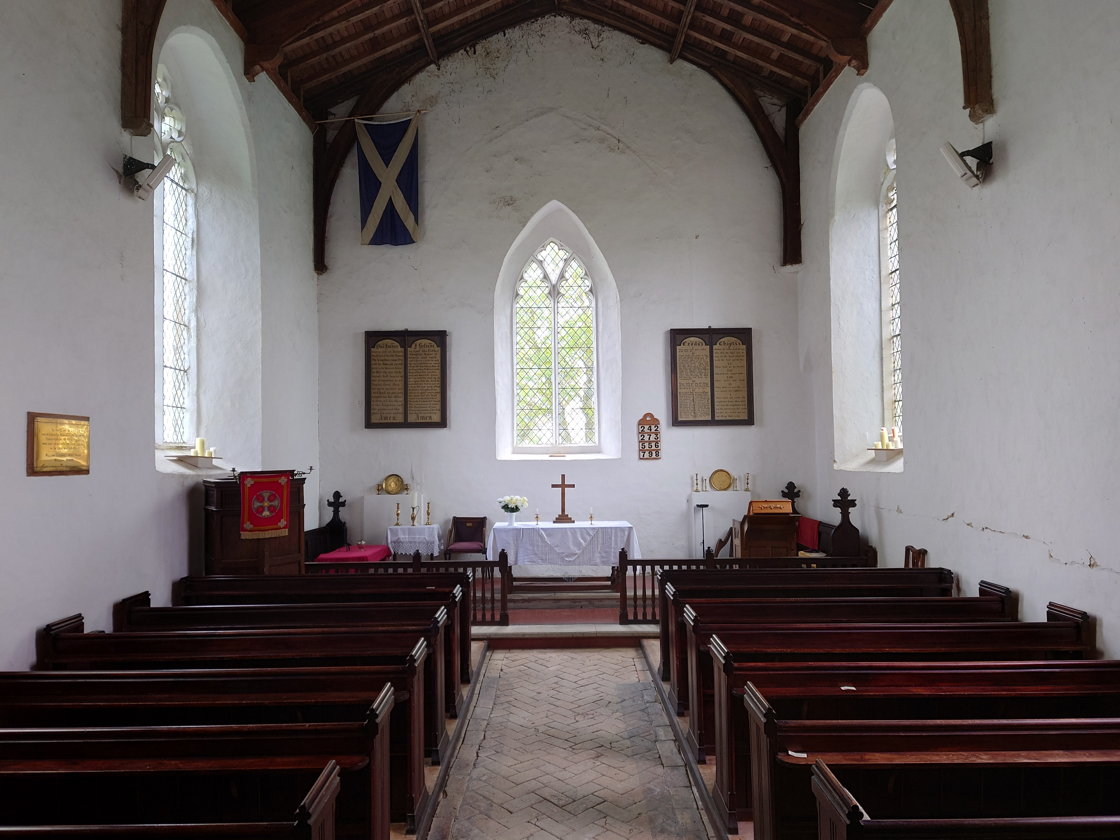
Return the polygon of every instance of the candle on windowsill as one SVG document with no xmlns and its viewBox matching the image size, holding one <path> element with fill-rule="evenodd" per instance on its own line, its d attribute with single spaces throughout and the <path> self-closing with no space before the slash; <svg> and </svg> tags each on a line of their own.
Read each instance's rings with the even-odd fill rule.
<svg viewBox="0 0 1120 840">
<path fill-rule="evenodd" d="M 887 430 L 885 427 L 881 427 L 880 434 L 880 444 L 879 448 L 885 449 L 889 448 L 889 440 Z"/>
<path fill-rule="evenodd" d="M 194 451 L 194 454 L 201 456 L 205 454 L 205 438 L 199 437 L 196 439 L 196 443 Z"/>
</svg>

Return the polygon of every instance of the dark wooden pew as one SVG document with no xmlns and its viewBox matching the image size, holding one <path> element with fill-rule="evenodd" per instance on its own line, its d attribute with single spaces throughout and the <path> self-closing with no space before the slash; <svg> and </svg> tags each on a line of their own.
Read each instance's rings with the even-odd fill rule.
<svg viewBox="0 0 1120 840">
<path fill-rule="evenodd" d="M 190 576 L 179 579 L 173 584 L 172 603 L 178 605 L 321 603 L 423 600 L 446 595 L 456 606 L 448 605 L 450 620 L 457 622 L 460 648 L 460 673 L 463 680 L 469 682 L 471 677 L 471 629 L 473 576 L 469 572 L 447 573 L 426 573 L 385 575 L 325 576 L 308 575 L 298 576 Z"/>
<path fill-rule="evenodd" d="M 813 702 L 846 702 L 849 695 L 866 698 L 869 703 L 883 703 L 875 712 L 889 718 L 887 710 L 894 697 L 919 704 L 929 716 L 946 718 L 953 702 L 970 704 L 952 715 L 959 717 L 978 716 L 984 697 L 993 697 L 1001 710 L 1016 711 L 1007 699 L 1025 693 L 1035 716 L 1056 716 L 1076 695 L 1079 712 L 1089 716 L 1120 716 L 1120 660 L 825 662 L 789 663 L 723 662 L 717 638 L 715 684 L 715 777 L 712 793 L 720 813 L 732 831 L 739 821 L 752 819 L 750 725 L 743 699 L 748 681 L 765 693 L 793 692 L 813 698 Z M 842 717 L 842 709 L 836 707 L 817 716 Z"/>
<path fill-rule="evenodd" d="M 79 796 L 65 796 L 67 784 L 72 786 L 77 774 L 38 772 L 9 786 L 13 773 L 0 773 L 7 794 L 15 794 L 13 787 L 20 787 L 23 796 L 15 799 L 11 808 L 0 809 L 0 838 L 7 840 L 179 840 L 332 840 L 336 837 L 335 824 L 336 801 L 340 785 L 338 764 L 330 760 L 294 809 L 292 798 L 283 803 L 281 790 L 263 797 L 252 820 L 232 821 L 227 815 L 231 805 L 229 792 L 213 791 L 190 802 L 189 814 L 173 807 L 161 808 L 167 793 L 149 800 L 146 810 L 137 808 L 136 794 L 115 769 L 107 771 L 109 779 L 101 778 L 88 766 L 80 775 L 82 788 Z M 21 823 L 13 811 L 20 801 L 34 805 Z M 175 780 L 190 790 L 198 781 L 184 772 Z M 97 794 L 94 808 L 83 807 L 94 790 Z M 231 773 L 226 780 L 236 784 L 240 780 Z"/>
<path fill-rule="evenodd" d="M 690 705 L 687 744 L 698 758 L 712 754 L 715 742 L 716 704 L 725 702 L 725 697 L 715 694 L 715 666 L 700 671 L 695 640 L 706 638 L 711 657 L 719 668 L 728 662 L 797 661 L 844 661 L 1024 659 L 1082 659 L 1096 655 L 1089 616 L 1085 612 L 1051 603 L 1044 622 L 873 623 L 816 623 L 773 625 L 744 625 L 708 636 L 697 616 L 687 623 L 689 634 Z"/>
<path fill-rule="evenodd" d="M 969 692 L 930 685 L 928 695 L 902 694 L 889 690 L 841 692 L 831 697 L 801 694 L 795 686 L 769 687 L 763 692 L 748 682 L 743 700 L 750 722 L 752 800 L 756 840 L 801 837 L 808 832 L 796 828 L 812 809 L 808 765 L 788 762 L 791 755 L 841 752 L 858 753 L 948 751 L 956 748 L 974 750 L 1039 750 L 1120 747 L 1120 685 L 1114 685 L 1109 693 L 1078 694 L 1075 688 L 1062 696 L 1054 686 L 1019 685 Z"/>
<path fill-rule="evenodd" d="M 679 615 L 681 620 L 670 620 L 666 629 L 668 633 L 670 702 L 675 703 L 678 715 L 688 710 L 690 684 L 689 677 L 686 614 L 701 615 L 708 634 L 746 623 L 792 623 L 807 622 L 1015 621 L 1018 617 L 1018 600 L 1009 588 L 986 581 L 980 581 L 977 597 L 903 596 L 842 596 L 845 590 L 842 586 L 823 597 L 812 596 L 771 598 L 735 592 L 706 597 L 683 595 L 670 584 L 666 586 L 666 599 L 674 616 Z M 701 669 L 709 668 L 705 638 L 699 656 Z"/>
<path fill-rule="evenodd" d="M 412 679 L 411 671 L 417 663 L 425 670 L 420 685 L 425 749 L 432 760 L 438 762 L 446 747 L 442 626 L 439 620 L 417 625 L 397 625 L 384 629 L 352 629 L 332 627 L 226 630 L 199 630 L 110 633 L 85 633 L 82 615 L 74 615 L 45 626 L 38 632 L 36 669 L 67 670 L 259 667 L 320 667 L 350 665 L 396 665 L 402 678 Z"/>
<path fill-rule="evenodd" d="M 142 592 L 117 602 L 113 609 L 113 623 L 115 632 L 156 631 L 199 629 L 230 629 L 304 627 L 348 627 L 365 629 L 390 628 L 395 624 L 411 624 L 431 620 L 443 625 L 445 713 L 456 718 L 462 699 L 460 688 L 459 625 L 449 620 L 446 601 L 435 597 L 430 601 L 399 602 L 395 601 L 328 604 L 207 605 L 195 606 L 151 607 L 149 592 Z"/>
<path fill-rule="evenodd" d="M 126 777 L 137 790 L 163 799 L 156 812 L 170 802 L 181 802 L 177 819 L 189 819 L 192 805 L 214 785 L 213 780 L 236 770 L 241 782 L 239 799 L 269 802 L 277 792 L 290 807 L 292 785 L 300 790 L 333 759 L 341 771 L 335 826 L 339 837 L 388 839 L 389 828 L 386 734 L 370 722 L 347 723 L 79 728 L 0 729 L 0 786 L 5 792 L 4 819 L 23 824 L 49 801 L 51 810 L 63 810 L 63 797 L 77 799 L 83 809 L 99 807 L 102 792 L 83 789 L 79 793 L 63 782 L 50 798 L 31 806 L 24 801 L 28 776 L 67 771 L 80 778 L 86 769 L 117 772 L 119 786 Z M 177 774 L 190 770 L 197 780 L 197 790 L 159 790 L 167 784 L 158 775 Z M 243 819 L 236 801 L 223 810 L 229 822 Z M 141 813 L 150 806 L 138 797 L 132 804 Z M 119 822 L 124 815 L 105 814 Z"/>
<path fill-rule="evenodd" d="M 859 768 L 833 767 L 823 760 L 814 762 L 811 787 L 817 803 L 817 840 L 931 840 L 1113 840 L 1120 835 L 1120 803 L 1114 794 L 1120 782 L 1120 765 L 1098 753 L 1070 753 L 1067 762 L 1059 765 L 1025 764 L 1008 754 L 1003 762 L 965 762 L 958 759 L 948 766 L 926 762 L 916 766 L 866 764 Z"/>
<path fill-rule="evenodd" d="M 395 667 L 377 666 L 254 669 L 0 672 L 0 727 L 24 727 L 155 725 L 195 726 L 273 723 L 321 723 L 360 722 L 388 731 L 388 769 L 391 821 L 414 825 L 428 798 L 425 775 L 422 691 L 423 663 L 418 663 L 404 676 Z"/>
<path fill-rule="evenodd" d="M 956 595 L 956 582 L 952 571 L 942 568 L 919 569 L 871 568 L 704 570 L 677 570 L 665 567 L 657 572 L 658 606 L 661 649 L 662 679 L 669 679 L 669 623 L 682 621 L 680 614 L 671 615 L 669 594 L 683 606 L 689 599 L 738 595 L 745 597 L 864 597 L 877 596 L 900 597 L 940 597 Z"/>
</svg>

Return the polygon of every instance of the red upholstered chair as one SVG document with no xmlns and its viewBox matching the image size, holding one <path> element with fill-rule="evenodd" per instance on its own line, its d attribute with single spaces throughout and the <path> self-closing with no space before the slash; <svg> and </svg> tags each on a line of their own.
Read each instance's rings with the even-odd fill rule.
<svg viewBox="0 0 1120 840">
<path fill-rule="evenodd" d="M 487 517 L 453 517 L 447 539 L 445 554 L 445 559 L 450 560 L 453 554 L 486 554 L 486 531 L 488 521 Z"/>
</svg>

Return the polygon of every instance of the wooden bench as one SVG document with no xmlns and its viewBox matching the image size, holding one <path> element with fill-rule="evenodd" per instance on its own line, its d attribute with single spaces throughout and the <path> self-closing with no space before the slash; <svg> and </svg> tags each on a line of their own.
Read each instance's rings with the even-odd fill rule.
<svg viewBox="0 0 1120 840">
<path fill-rule="evenodd" d="M 700 614 L 707 635 L 745 623 L 853 622 L 972 621 L 1015 621 L 1018 617 L 1018 600 L 1009 588 L 981 580 L 977 597 L 880 596 L 872 597 L 854 595 L 840 598 L 847 590 L 841 586 L 822 597 L 813 596 L 768 598 L 754 596 L 753 591 L 741 596 L 737 592 L 715 597 L 682 597 L 671 584 L 666 586 L 666 597 L 673 615 L 680 614 L 680 621 L 670 620 L 666 629 L 668 633 L 670 702 L 675 704 L 678 715 L 689 709 L 690 686 L 688 624 L 697 627 L 696 616 Z M 699 666 L 706 675 L 710 662 L 706 650 L 706 636 L 700 639 Z"/>
<path fill-rule="evenodd" d="M 401 675 L 409 677 L 416 662 L 425 670 L 420 684 L 425 749 L 433 762 L 439 762 L 448 738 L 445 723 L 442 625 L 445 615 L 423 624 L 357 629 L 327 627 L 230 630 L 196 630 L 111 633 L 85 632 L 82 615 L 74 615 L 45 626 L 37 633 L 37 669 L 68 670 L 181 668 L 300 667 L 355 665 L 390 665 L 399 667 Z"/>
<path fill-rule="evenodd" d="M 135 787 L 123 783 L 119 770 L 112 768 L 100 773 L 87 766 L 80 775 L 80 796 L 65 796 L 67 784 L 73 787 L 77 774 L 37 772 L 18 780 L 14 773 L 4 774 L 6 794 L 15 794 L 14 786 L 22 789 L 15 801 L 33 806 L 17 814 L 12 807 L 0 811 L 0 838 L 40 838 L 44 840 L 229 840 L 334 840 L 336 801 L 340 785 L 338 764 L 329 760 L 297 806 L 293 808 L 294 797 L 283 801 L 281 791 L 261 802 L 256 814 L 239 821 L 229 820 L 230 795 L 216 790 L 191 802 L 190 813 L 176 813 L 173 808 L 162 808 L 167 790 L 160 791 L 164 796 L 150 797 L 147 810 L 137 808 Z M 190 790 L 198 782 L 193 774 L 181 773 L 175 780 Z M 90 808 L 81 807 L 92 798 L 96 806 Z"/>
<path fill-rule="evenodd" d="M 456 622 L 440 619 L 448 614 L 448 599 L 435 596 L 429 601 L 398 602 L 394 601 L 314 604 L 219 605 L 151 607 L 149 592 L 143 592 L 117 602 L 113 609 L 113 623 L 115 632 L 156 631 L 199 629 L 232 629 L 311 626 L 374 629 L 378 627 L 390 628 L 395 624 L 412 624 L 433 620 L 443 624 L 445 711 L 450 717 L 456 717 L 462 700 L 459 627 Z"/>
<path fill-rule="evenodd" d="M 715 743 L 715 718 L 726 717 L 727 692 L 715 690 L 715 669 L 726 669 L 728 663 L 780 661 L 844 661 L 1026 659 L 1083 659 L 1096 655 L 1089 616 L 1084 612 L 1051 603 L 1045 622 L 877 623 L 746 625 L 712 635 L 707 642 L 714 665 L 702 673 L 692 670 L 698 663 L 691 637 L 703 633 L 702 627 L 690 625 L 690 677 L 694 682 L 690 696 L 689 725 L 685 743 L 698 760 L 712 754 Z"/>
<path fill-rule="evenodd" d="M 1070 752 L 1062 765 L 1026 764 L 1009 754 L 1002 763 L 969 762 L 966 757 L 957 757 L 951 765 L 931 764 L 928 759 L 918 766 L 866 764 L 857 770 L 816 760 L 812 770 L 812 789 L 817 804 L 818 840 L 929 840 L 1101 840 L 1120 836 L 1120 806 L 1114 793 L 1120 783 L 1120 765 L 1107 754 Z M 933 782 L 945 783 L 936 796 L 929 793 Z"/>
<path fill-rule="evenodd" d="M 417 664 L 408 675 L 386 666 L 257 669 L 0 672 L 0 727 L 160 725 L 218 725 L 271 723 L 319 723 L 358 722 L 388 730 L 388 778 L 391 820 L 412 825 L 428 801 L 425 773 L 422 693 L 422 664 Z"/>
<path fill-rule="evenodd" d="M 657 578 L 662 674 L 663 679 L 669 679 L 668 664 L 670 660 L 669 629 L 671 622 L 683 620 L 681 615 L 672 616 L 669 607 L 670 591 L 682 606 L 691 598 L 718 597 L 736 595 L 747 597 L 814 597 L 831 596 L 864 597 L 944 597 L 956 594 L 956 582 L 952 571 L 942 568 L 910 570 L 868 568 L 712 570 L 676 570 L 665 568 L 658 571 Z"/>
<path fill-rule="evenodd" d="M 189 605 L 321 603 L 428 600 L 435 596 L 446 597 L 455 603 L 454 609 L 448 604 L 449 619 L 457 624 L 459 639 L 460 673 L 463 680 L 469 682 L 471 677 L 472 576 L 467 573 L 422 573 L 335 578 L 330 576 L 190 576 L 179 579 L 173 585 L 171 602 L 175 605 Z"/>
<path fill-rule="evenodd" d="M 998 661 L 813 662 L 801 663 L 723 663 L 717 646 L 713 649 L 719 669 L 715 673 L 715 777 L 712 794 L 721 815 L 733 831 L 739 821 L 752 819 L 750 725 L 743 699 L 748 681 L 764 692 L 787 692 L 849 703 L 848 695 L 911 699 L 943 704 L 943 697 L 989 695 L 1002 701 L 1020 691 L 1028 693 L 1037 713 L 1045 704 L 1041 697 L 1053 696 L 1055 706 L 1066 703 L 1069 695 L 1077 695 L 1080 709 L 1092 716 L 1120 715 L 1116 694 L 1120 691 L 1120 660 Z M 834 717 L 841 717 L 840 709 L 833 710 Z"/>
<path fill-rule="evenodd" d="M 926 696 L 889 690 L 837 692 L 839 696 L 805 695 L 793 686 L 767 688 L 764 692 L 748 682 L 743 700 L 750 722 L 752 800 L 755 838 L 759 840 L 804 836 L 806 831 L 793 829 L 812 808 L 807 764 L 789 762 L 791 756 L 843 753 L 860 753 L 1022 749 L 1039 750 L 1120 747 L 1120 684 L 1084 696 L 1072 687 L 1063 696 L 1053 685 L 1037 687 L 1027 683 L 995 689 L 978 688 L 977 694 L 930 684 Z M 1107 713 L 1105 717 L 1093 717 L 1094 711 Z"/>
</svg>

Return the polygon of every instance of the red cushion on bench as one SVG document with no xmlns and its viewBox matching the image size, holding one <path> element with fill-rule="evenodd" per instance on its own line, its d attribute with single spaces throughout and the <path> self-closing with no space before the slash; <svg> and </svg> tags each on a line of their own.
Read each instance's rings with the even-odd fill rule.
<svg viewBox="0 0 1120 840">
<path fill-rule="evenodd" d="M 801 516 L 798 523 L 797 539 L 798 544 L 808 550 L 818 550 L 819 546 L 819 521 L 805 516 Z"/>
<path fill-rule="evenodd" d="M 472 541 L 454 542 L 448 546 L 447 550 L 451 551 L 474 552 L 484 552 L 484 546 L 482 542 Z"/>
<path fill-rule="evenodd" d="M 353 545 L 344 547 L 320 555 L 312 562 L 377 562 L 391 558 L 392 553 L 388 545 Z"/>
</svg>

